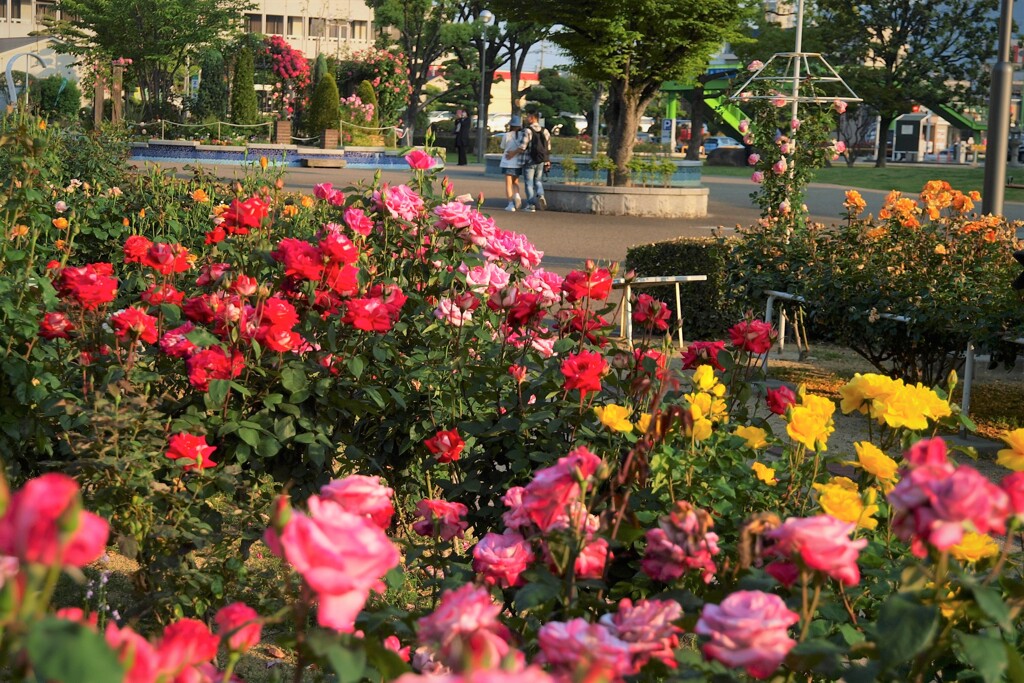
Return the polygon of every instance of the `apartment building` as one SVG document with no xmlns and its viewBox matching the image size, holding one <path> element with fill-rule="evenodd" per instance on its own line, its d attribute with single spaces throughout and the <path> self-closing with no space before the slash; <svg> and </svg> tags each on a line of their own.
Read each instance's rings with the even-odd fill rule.
<svg viewBox="0 0 1024 683">
<path fill-rule="evenodd" d="M 49 46 L 49 42 L 45 36 L 29 36 L 31 32 L 41 30 L 43 26 L 42 21 L 45 17 L 56 17 L 58 13 L 55 0 L 0 0 L 0 70 L 5 70 L 11 57 L 25 52 L 37 53 L 47 65 L 44 69 L 35 60 L 19 59 L 13 66 L 15 70 L 27 70 L 34 75 L 44 77 L 57 72 L 69 77 L 74 77 L 71 65 L 74 60 L 70 56 L 56 54 Z"/>
<path fill-rule="evenodd" d="M 248 32 L 283 36 L 293 48 L 300 50 L 307 58 L 313 58 L 320 54 L 341 56 L 371 46 L 374 40 L 372 11 L 362 0 L 258 0 L 256 7 L 245 15 L 245 28 Z"/>
</svg>

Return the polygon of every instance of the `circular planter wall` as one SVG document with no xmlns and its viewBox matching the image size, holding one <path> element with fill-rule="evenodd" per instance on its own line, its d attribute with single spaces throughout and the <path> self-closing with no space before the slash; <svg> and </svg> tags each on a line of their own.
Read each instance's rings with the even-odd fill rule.
<svg viewBox="0 0 1024 683">
<path fill-rule="evenodd" d="M 544 193 L 549 210 L 589 214 L 643 216 L 669 218 L 696 218 L 706 216 L 709 189 L 705 187 L 679 187 L 657 188 L 595 186 L 544 183 Z"/>
</svg>

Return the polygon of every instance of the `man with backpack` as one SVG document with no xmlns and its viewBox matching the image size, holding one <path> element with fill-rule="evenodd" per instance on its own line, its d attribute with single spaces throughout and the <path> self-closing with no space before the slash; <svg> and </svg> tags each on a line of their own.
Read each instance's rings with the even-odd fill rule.
<svg viewBox="0 0 1024 683">
<path fill-rule="evenodd" d="M 544 211 L 547 207 L 542 181 L 544 173 L 550 169 L 550 133 L 539 124 L 539 118 L 537 112 L 531 112 L 526 114 L 528 125 L 523 132 L 523 138 L 519 148 L 506 153 L 506 158 L 510 159 L 518 155 L 523 155 L 523 172 L 526 195 L 526 205 L 522 210 L 530 212 L 539 209 Z"/>
</svg>

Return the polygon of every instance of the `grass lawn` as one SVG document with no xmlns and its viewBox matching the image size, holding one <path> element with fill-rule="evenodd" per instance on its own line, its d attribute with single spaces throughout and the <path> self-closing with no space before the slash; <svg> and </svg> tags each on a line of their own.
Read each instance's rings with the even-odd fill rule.
<svg viewBox="0 0 1024 683">
<path fill-rule="evenodd" d="M 894 189 L 909 193 L 919 193 L 928 180 L 939 179 L 949 181 L 954 188 L 963 191 L 982 190 L 984 171 L 982 164 L 976 167 L 952 165 L 947 166 L 937 165 L 928 166 L 899 164 L 891 164 L 883 168 L 875 168 L 871 163 L 859 163 L 851 168 L 844 165 L 821 169 L 816 172 L 813 182 L 837 185 L 842 187 L 888 191 Z M 751 170 L 747 168 L 719 167 L 705 165 L 702 170 L 703 175 L 714 177 L 749 177 Z M 1006 188 L 1005 201 L 1024 202 L 1024 190 Z M 1015 181 L 1024 184 L 1024 169 L 1010 169 L 1006 170 L 1008 178 L 1013 176 Z"/>
</svg>

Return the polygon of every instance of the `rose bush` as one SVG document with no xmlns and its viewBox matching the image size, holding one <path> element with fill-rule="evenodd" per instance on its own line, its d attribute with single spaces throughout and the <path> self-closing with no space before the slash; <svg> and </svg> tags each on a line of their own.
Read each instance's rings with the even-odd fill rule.
<svg viewBox="0 0 1024 683">
<path fill-rule="evenodd" d="M 48 295 L 12 301 L 7 365 L 29 372 L 4 400 L 40 380 L 30 408 L 45 443 L 5 453 L 22 490 L 0 496 L 1 656 L 14 673 L 37 680 L 231 680 L 245 650 L 266 632 L 293 651 L 298 678 L 310 663 L 345 680 L 720 680 L 779 677 L 846 681 L 986 678 L 1021 669 L 1020 558 L 1021 477 L 991 482 L 967 465 L 952 463 L 942 441 L 919 439 L 963 423 L 950 391 L 868 374 L 848 383 L 840 405 L 805 391 L 768 391 L 758 369 L 775 331 L 752 318 L 737 322 L 725 341 L 701 342 L 672 363 L 655 301 L 633 306 L 647 332 L 634 350 L 612 340 L 611 269 L 591 263 L 563 278 L 542 268 L 542 257 L 524 236 L 503 230 L 429 168 L 414 168 L 412 180 L 346 188 L 318 186 L 313 197 L 291 196 L 255 169 L 237 188 L 167 181 L 159 213 L 133 190 L 123 193 L 139 229 L 79 261 L 73 244 L 60 251 L 51 200 L 10 192 L 7 206 L 46 252 L 46 260 L 5 258 Z M 91 612 L 47 610 L 57 576 L 96 558 L 109 538 L 139 562 L 137 606 L 94 630 Z M 836 410 L 863 414 L 897 450 L 862 443 L 851 453 L 830 444 Z M 264 552 L 279 559 L 258 591 L 249 582 L 253 557 Z M 59 200 L 88 216 L 95 193 Z M 1016 465 L 1019 435 L 1009 434 L 1003 461 Z M 832 474 L 837 466 L 856 462 L 848 478 Z"/>
</svg>

